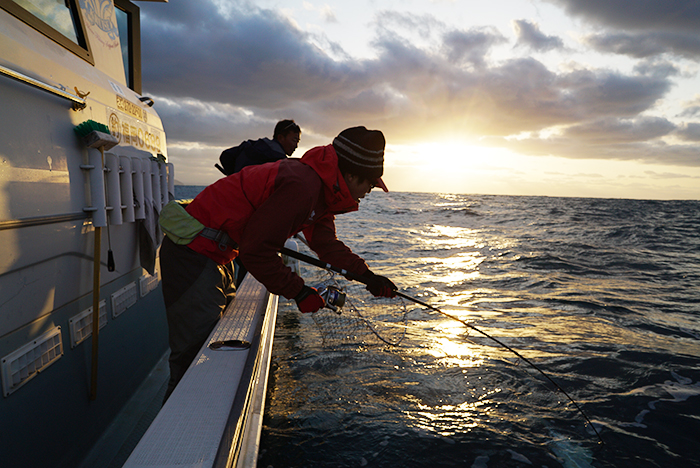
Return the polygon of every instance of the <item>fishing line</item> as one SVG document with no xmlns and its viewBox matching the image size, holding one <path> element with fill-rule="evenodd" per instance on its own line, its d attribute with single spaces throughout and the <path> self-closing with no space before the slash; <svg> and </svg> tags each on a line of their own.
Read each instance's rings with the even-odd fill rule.
<svg viewBox="0 0 700 468">
<path fill-rule="evenodd" d="M 600 434 L 583 410 L 573 398 L 555 381 L 539 367 L 520 353 L 500 340 L 465 321 L 459 318 L 445 312 L 431 305 L 399 291 L 395 291 L 396 295 L 439 313 L 462 324 L 466 327 L 490 339 L 509 351 L 533 368 L 564 395 L 565 395 L 593 430 L 598 438 L 600 444 L 605 444 Z M 365 278 L 343 269 L 341 269 L 317 259 L 293 250 L 283 247 L 280 253 L 312 265 L 341 274 L 347 278 L 367 285 L 368 280 Z"/>
</svg>

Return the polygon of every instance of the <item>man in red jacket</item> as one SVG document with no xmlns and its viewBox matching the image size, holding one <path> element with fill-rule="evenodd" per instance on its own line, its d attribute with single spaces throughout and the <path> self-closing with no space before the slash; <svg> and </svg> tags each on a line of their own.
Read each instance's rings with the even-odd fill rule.
<svg viewBox="0 0 700 468">
<path fill-rule="evenodd" d="M 278 253 L 287 239 L 302 231 L 310 246 L 322 261 L 369 279 L 367 288 L 374 296 L 394 297 L 396 286 L 387 278 L 373 273 L 362 258 L 355 254 L 337 238 L 334 220 L 335 215 L 357 210 L 361 199 L 375 187 L 388 191 L 382 179 L 385 141 L 382 131 L 353 127 L 342 131 L 330 145 L 313 148 L 300 159 L 286 159 L 261 165 L 249 166 L 205 188 L 186 208 L 188 213 L 207 228 L 187 245 L 177 245 L 166 237 L 163 242 L 160 255 L 162 282 L 169 328 L 171 376 L 167 396 L 171 393 L 216 324 L 226 306 L 236 296 L 231 261 L 238 256 L 251 274 L 271 292 L 296 301 L 301 312 L 315 312 L 325 305 L 323 298 L 285 265 Z"/>
</svg>

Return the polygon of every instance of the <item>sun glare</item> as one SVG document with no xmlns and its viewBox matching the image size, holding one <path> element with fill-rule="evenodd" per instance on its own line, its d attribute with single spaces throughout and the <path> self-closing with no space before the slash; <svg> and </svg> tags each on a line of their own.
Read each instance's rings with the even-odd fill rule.
<svg viewBox="0 0 700 468">
<path fill-rule="evenodd" d="M 424 191 L 440 193 L 498 193 L 502 190 L 494 180 L 499 179 L 494 174 L 512 171 L 517 162 L 515 155 L 504 149 L 477 146 L 456 141 L 445 141 L 402 146 L 392 146 L 387 148 L 387 167 L 385 180 L 398 191 Z"/>
<path fill-rule="evenodd" d="M 668 198 L 694 199 L 698 197 L 697 181 L 700 177 L 700 169 L 662 165 L 640 164 L 635 161 L 595 159 L 575 159 L 552 156 L 521 155 L 505 148 L 488 147 L 452 140 L 452 141 L 423 143 L 412 145 L 388 145 L 387 150 L 384 180 L 392 190 L 399 192 L 420 192 L 470 194 L 572 196 L 581 197 L 664 199 Z"/>
<path fill-rule="evenodd" d="M 419 144 L 413 146 L 415 152 L 418 157 L 424 164 L 432 166 L 437 162 L 442 165 L 450 168 L 455 172 L 460 173 L 464 173 L 475 166 L 480 164 L 484 159 L 484 151 L 488 149 L 453 141 L 451 142 L 436 142 Z"/>
</svg>

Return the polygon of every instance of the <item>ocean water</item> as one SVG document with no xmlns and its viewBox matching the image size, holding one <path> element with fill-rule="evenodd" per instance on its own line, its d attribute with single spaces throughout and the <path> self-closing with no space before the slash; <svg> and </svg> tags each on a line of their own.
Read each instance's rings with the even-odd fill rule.
<svg viewBox="0 0 700 468">
<path fill-rule="evenodd" d="M 311 314 L 300 314 L 291 300 L 280 303 L 258 467 L 540 467 L 590 468 L 700 467 L 700 202 L 402 193 L 371 193 L 361 204 L 359 211 L 337 217 L 338 235 L 377 272 L 393 279 L 401 291 L 465 321 L 515 349 L 553 379 L 577 402 L 603 438 L 603 444 L 568 398 L 523 361 L 493 341 L 453 320 L 409 301 L 395 306 L 406 308 L 406 335 L 397 347 L 358 335 L 342 341 L 328 340 Z M 302 267 L 301 274 L 312 284 L 324 276 L 316 267 Z M 359 292 L 341 278 L 350 298 Z"/>
</svg>

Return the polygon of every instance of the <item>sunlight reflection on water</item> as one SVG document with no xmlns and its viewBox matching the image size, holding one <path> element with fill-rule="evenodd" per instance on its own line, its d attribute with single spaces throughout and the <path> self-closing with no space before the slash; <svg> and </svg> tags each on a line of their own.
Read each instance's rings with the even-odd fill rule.
<svg viewBox="0 0 700 468">
<path fill-rule="evenodd" d="M 629 201 L 395 194 L 396 204 L 382 197 L 370 197 L 359 212 L 338 218 L 338 232 L 375 272 L 392 278 L 403 291 L 469 323 L 517 350 L 561 383 L 615 443 L 611 454 L 596 452 L 595 467 L 670 467 L 679 456 L 695 461 L 688 444 L 697 416 L 698 375 L 697 358 L 700 354 L 697 306 L 697 264 L 691 263 L 697 249 L 697 209 L 679 203 L 672 221 L 680 226 L 671 231 L 665 223 L 650 226 L 644 213 L 676 205 Z M 288 312 L 281 312 L 276 374 L 285 383 L 273 392 L 270 415 L 284 454 L 303 452 L 307 462 L 293 462 L 292 455 L 273 466 L 349 466 L 361 456 L 370 466 L 456 466 L 497 468 L 507 466 L 589 467 L 596 437 L 570 403 L 522 361 L 496 343 L 459 323 L 414 304 L 409 305 L 407 336 L 397 349 L 355 342 L 331 349 L 324 348 L 309 317 L 299 315 L 291 304 Z M 683 398 L 664 396 L 681 388 Z M 669 260 L 668 249 L 685 251 Z M 615 458 L 623 452 L 626 457 L 621 465 Z M 659 228 L 667 238 L 658 240 Z"/>
<path fill-rule="evenodd" d="M 456 342 L 446 337 L 432 340 L 431 345 L 426 352 L 438 358 L 439 363 L 446 366 L 454 367 L 467 368 L 478 367 L 484 363 L 484 357 L 481 350 L 479 350 L 473 344 Z"/>
</svg>

